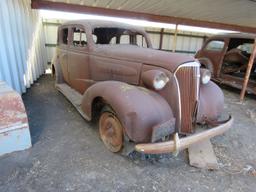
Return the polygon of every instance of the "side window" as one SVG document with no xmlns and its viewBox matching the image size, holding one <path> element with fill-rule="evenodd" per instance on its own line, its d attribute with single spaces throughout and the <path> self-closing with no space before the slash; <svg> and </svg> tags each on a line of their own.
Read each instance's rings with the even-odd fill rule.
<svg viewBox="0 0 256 192">
<path fill-rule="evenodd" d="M 95 44 L 97 41 L 97 37 L 94 33 L 93 36 L 93 40 Z"/>
<path fill-rule="evenodd" d="M 116 41 L 117 43 L 117 39 L 114 35 L 114 37 L 112 37 L 109 44 L 117 44 Z"/>
<path fill-rule="evenodd" d="M 130 40 L 129 37 L 131 36 L 127 35 L 121 35 L 120 38 L 120 44 L 130 44 Z"/>
<path fill-rule="evenodd" d="M 207 44 L 205 48 L 206 50 L 217 51 L 222 51 L 224 47 L 224 41 L 216 40 L 212 40 L 214 41 L 211 41 Z"/>
<path fill-rule="evenodd" d="M 139 47 L 147 47 L 147 45 L 145 37 L 143 35 L 137 34 L 136 37 L 136 42 Z"/>
<path fill-rule="evenodd" d="M 68 42 L 68 28 L 63 28 L 62 30 L 61 28 L 61 33 L 60 34 L 61 38 L 60 39 L 62 44 L 66 44 L 67 46 Z"/>
<path fill-rule="evenodd" d="M 77 27 L 73 27 L 75 28 L 72 28 L 73 33 L 73 37 L 72 42 L 73 46 L 78 47 L 85 47 L 87 44 L 87 40 L 85 31 L 82 29 Z"/>
</svg>

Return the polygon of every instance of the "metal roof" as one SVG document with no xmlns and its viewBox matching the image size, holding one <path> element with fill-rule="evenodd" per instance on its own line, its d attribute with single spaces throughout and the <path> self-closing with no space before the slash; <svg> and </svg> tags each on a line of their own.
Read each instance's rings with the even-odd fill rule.
<svg viewBox="0 0 256 192">
<path fill-rule="evenodd" d="M 232 25 L 230 29 L 233 27 L 235 30 L 235 26 L 243 27 L 249 29 L 240 31 L 256 32 L 256 0 L 221 0 L 216 1 L 208 0 L 142 0 L 49 0 L 46 2 L 57 3 L 64 3 L 69 5 L 76 4 L 74 5 L 86 6 L 88 11 L 91 13 L 92 9 L 88 9 L 88 7 L 93 8 L 100 8 L 98 11 L 104 14 L 110 13 L 111 10 L 121 11 L 125 12 L 126 11 L 131 12 L 130 16 L 132 17 L 133 13 L 139 13 L 148 14 L 147 17 L 143 17 L 143 15 L 137 15 L 137 17 L 145 18 L 149 20 L 155 16 L 162 16 L 165 18 L 160 18 L 159 21 L 174 21 L 175 17 L 180 24 L 188 24 L 187 20 L 178 20 L 181 19 L 188 19 L 192 25 L 200 24 L 200 21 L 204 21 L 204 24 L 211 23 L 221 24 Z M 215 26 L 219 28 L 223 28 L 223 25 L 209 25 L 208 27 Z M 71 7 L 68 6 L 61 6 L 67 10 Z M 37 2 L 44 2 L 41 0 L 31 0 Z M 129 16 L 128 13 L 120 16 Z M 122 12 L 116 12 L 116 16 L 117 15 Z M 164 17 L 173 17 L 170 19 L 166 18 Z M 238 30 L 243 28 L 237 28 Z M 253 29 L 255 30 L 248 30 Z"/>
</svg>

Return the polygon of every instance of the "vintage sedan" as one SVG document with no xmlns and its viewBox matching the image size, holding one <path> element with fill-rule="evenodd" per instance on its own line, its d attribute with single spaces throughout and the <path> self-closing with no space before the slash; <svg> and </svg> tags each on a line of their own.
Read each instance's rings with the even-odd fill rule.
<svg viewBox="0 0 256 192">
<path fill-rule="evenodd" d="M 192 57 L 153 49 L 150 39 L 144 29 L 119 23 L 88 20 L 66 22 L 58 28 L 58 43 L 53 68 L 56 78 L 56 86 L 71 102 L 86 120 L 98 120 L 100 137 L 107 148 L 113 152 L 120 152 L 127 142 L 135 144 L 134 149 L 145 154 L 156 154 L 174 152 L 187 148 L 192 144 L 221 134 L 230 128 L 233 120 L 231 116 L 220 122 L 224 104 L 224 97 L 220 88 L 210 80 L 211 73 L 205 69 L 200 69 L 200 63 Z M 206 130 L 197 132 L 198 124 L 206 124 Z"/>
<path fill-rule="evenodd" d="M 210 70 L 212 74 L 212 79 L 217 82 L 223 84 L 236 88 L 241 89 L 242 87 L 246 71 L 251 54 L 253 50 L 254 39 L 256 38 L 256 35 L 239 33 L 233 33 L 227 34 L 217 35 L 213 36 L 206 40 L 202 47 L 202 49 L 198 51 L 195 57 L 199 60 L 203 68 Z M 254 61 L 249 79 L 247 90 L 250 93 L 256 94 L 256 58 Z"/>
</svg>

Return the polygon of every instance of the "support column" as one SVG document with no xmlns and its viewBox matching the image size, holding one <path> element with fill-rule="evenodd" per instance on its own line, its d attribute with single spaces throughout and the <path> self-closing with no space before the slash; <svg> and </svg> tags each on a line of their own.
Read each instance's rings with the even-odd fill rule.
<svg viewBox="0 0 256 192">
<path fill-rule="evenodd" d="M 159 48 L 160 51 L 162 48 L 163 36 L 164 28 L 161 28 L 160 35 Z"/>
<path fill-rule="evenodd" d="M 174 35 L 173 43 L 172 52 L 175 52 L 176 50 L 177 37 L 178 29 L 178 24 L 176 24 Z"/>
<path fill-rule="evenodd" d="M 251 72 L 251 71 L 254 61 L 256 53 L 256 40 L 255 38 L 254 43 L 253 50 L 249 60 L 246 72 L 244 79 L 242 90 L 240 94 L 240 101 L 242 102 L 244 98 L 245 94 L 249 79 Z"/>
</svg>

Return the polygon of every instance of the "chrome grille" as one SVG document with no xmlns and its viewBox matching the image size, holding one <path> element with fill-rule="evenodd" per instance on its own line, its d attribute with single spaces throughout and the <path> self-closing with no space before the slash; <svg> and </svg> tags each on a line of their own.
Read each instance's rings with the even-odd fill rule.
<svg viewBox="0 0 256 192">
<path fill-rule="evenodd" d="M 176 70 L 175 75 L 177 79 L 179 87 L 180 107 L 179 105 L 180 111 L 180 125 L 179 132 L 182 133 L 186 134 L 194 132 L 193 131 L 193 123 L 197 105 L 199 90 L 199 83 L 200 77 L 199 64 L 197 63 L 190 63 L 182 65 Z"/>
</svg>

